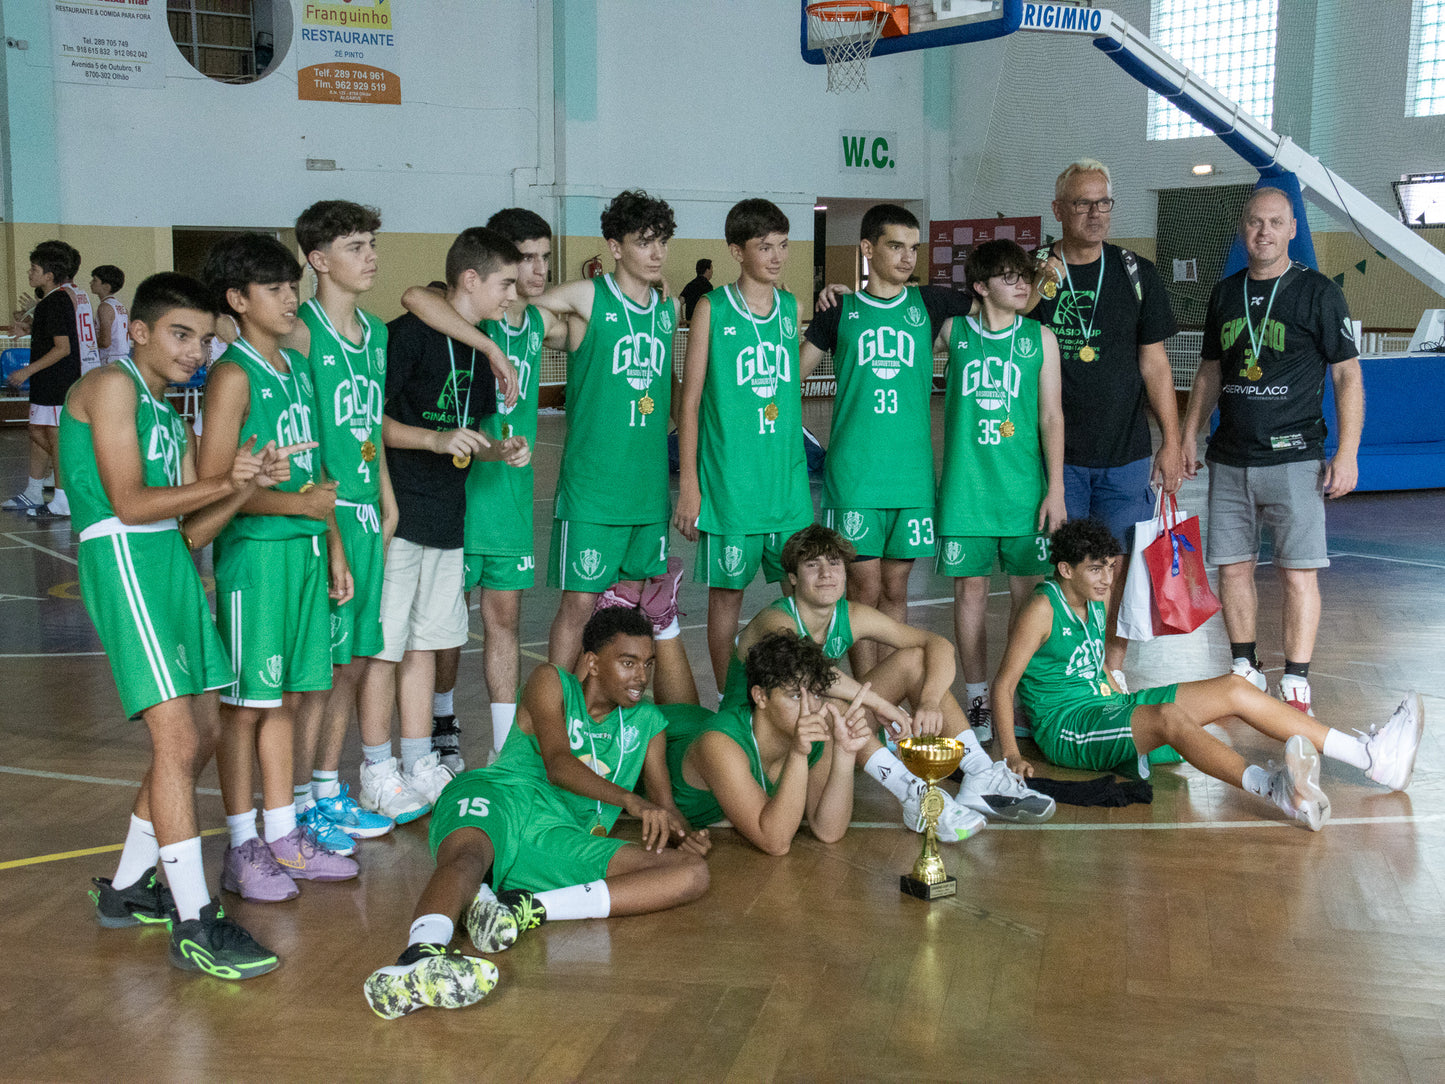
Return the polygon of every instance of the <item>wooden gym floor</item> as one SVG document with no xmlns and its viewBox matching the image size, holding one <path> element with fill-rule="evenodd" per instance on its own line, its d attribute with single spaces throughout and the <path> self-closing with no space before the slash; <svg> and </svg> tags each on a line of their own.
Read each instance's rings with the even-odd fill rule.
<svg viewBox="0 0 1445 1084">
<path fill-rule="evenodd" d="M 324 1079 L 672 1081 L 847 1080 L 1445 1080 L 1445 745 L 1443 492 L 1356 495 L 1330 507 L 1332 567 L 1323 577 L 1324 617 L 1312 675 L 1318 715 L 1346 730 L 1383 720 L 1410 686 L 1422 690 L 1429 724 L 1411 792 L 1392 795 L 1333 762 L 1324 771 L 1335 819 L 1317 836 L 1286 824 L 1265 804 L 1181 766 L 1156 771 L 1154 803 L 1106 811 L 1063 806 L 1048 825 L 993 828 L 944 852 L 959 896 L 930 905 L 899 895 L 897 881 L 920 847 L 880 788 L 861 779 L 853 830 L 831 847 L 800 834 L 789 857 L 766 858 L 725 829 L 715 833 L 710 893 L 687 908 L 648 917 L 547 925 L 497 959 L 502 982 L 481 1006 L 380 1022 L 361 997 L 362 979 L 401 951 L 414 899 L 431 871 L 423 821 L 361 846 L 362 877 L 346 884 L 305 886 L 298 901 L 268 907 L 225 897 L 225 907 L 284 958 L 278 972 L 238 986 L 176 972 L 166 963 L 163 931 L 99 929 L 86 894 L 91 876 L 110 875 L 149 748 L 143 727 L 122 719 L 107 667 L 77 594 L 70 529 L 0 512 L 0 734 L 0 886 L 2 1078 L 20 1080 Z M 1135 648 L 1128 667 L 1133 687 L 1210 676 L 1228 666 L 1219 619 L 1193 635 Z M 468 760 L 480 761 L 488 734 L 477 619 L 457 694 Z M 913 574 L 911 620 L 952 637 L 949 585 L 920 564 Z M 545 556 L 551 493 L 564 422 L 542 422 L 538 458 L 538 553 Z M 712 687 L 704 646 L 705 589 L 684 584 L 684 636 L 705 700 Z M 523 603 L 524 673 L 543 653 L 557 593 L 540 586 Z M 1279 674 L 1278 592 L 1268 571 L 1260 576 L 1262 655 L 1273 679 Z M 0 432 L 0 489 L 14 493 L 25 473 L 25 434 L 13 425 Z M 1222 729 L 1256 763 L 1279 752 L 1241 723 Z M 212 768 L 198 802 L 204 828 L 224 824 Z M 989 621 L 994 664 L 1003 646 L 1005 604 L 997 598 Z M 225 840 L 215 833 L 204 842 L 213 885 Z M 825 436 L 829 404 L 808 403 L 809 424 Z M 774 596 L 759 582 L 747 592 L 748 614 Z M 359 746 L 353 733 L 342 768 L 354 785 Z M 1192 483 L 1182 504 L 1202 511 L 1203 483 Z M 690 570 L 693 547 L 673 537 Z"/>
</svg>

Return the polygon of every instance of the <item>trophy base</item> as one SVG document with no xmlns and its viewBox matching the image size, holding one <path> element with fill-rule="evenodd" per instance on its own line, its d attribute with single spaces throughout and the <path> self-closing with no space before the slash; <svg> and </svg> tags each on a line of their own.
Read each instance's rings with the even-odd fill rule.
<svg viewBox="0 0 1445 1084">
<path fill-rule="evenodd" d="M 942 881 L 934 883 L 926 882 L 905 874 L 900 876 L 900 890 L 905 894 L 927 901 L 931 901 L 955 895 L 957 890 L 957 879 L 952 876 L 945 877 Z"/>
</svg>

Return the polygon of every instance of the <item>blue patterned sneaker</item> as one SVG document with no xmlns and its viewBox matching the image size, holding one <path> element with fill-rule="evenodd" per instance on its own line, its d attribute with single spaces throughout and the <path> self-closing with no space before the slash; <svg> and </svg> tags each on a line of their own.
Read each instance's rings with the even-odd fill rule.
<svg viewBox="0 0 1445 1084">
<path fill-rule="evenodd" d="M 493 990 L 498 980 L 498 969 L 490 961 L 450 951 L 443 944 L 421 943 L 409 946 L 392 966 L 380 968 L 369 976 L 364 985 L 365 998 L 372 1009 L 382 1019 L 395 1019 L 427 1007 L 457 1009 L 476 1003 Z"/>
<path fill-rule="evenodd" d="M 356 847 L 353 839 L 336 824 L 318 811 L 316 805 L 311 805 L 298 816 L 298 825 L 314 838 L 321 847 L 337 855 L 349 856 L 355 853 Z"/>
<path fill-rule="evenodd" d="M 369 839 L 378 837 L 391 831 L 395 823 L 390 817 L 364 809 L 355 799 L 351 798 L 348 785 L 342 784 L 338 796 L 317 799 L 313 808 L 347 835 L 354 839 Z"/>
<path fill-rule="evenodd" d="M 169 927 L 175 918 L 175 904 L 169 888 L 158 878 L 156 868 L 151 866 L 134 884 L 122 889 L 115 889 L 110 878 L 92 878 L 95 888 L 87 893 L 95 904 L 97 921 L 103 928 L 121 928 L 143 925 L 163 924 Z"/>
</svg>

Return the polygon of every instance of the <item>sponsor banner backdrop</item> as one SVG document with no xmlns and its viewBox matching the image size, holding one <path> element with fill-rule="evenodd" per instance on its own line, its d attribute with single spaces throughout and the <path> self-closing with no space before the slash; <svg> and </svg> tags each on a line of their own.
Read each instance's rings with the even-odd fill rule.
<svg viewBox="0 0 1445 1084">
<path fill-rule="evenodd" d="M 961 289 L 965 281 L 965 262 L 969 253 L 978 244 L 997 239 L 1012 239 L 1031 253 L 1041 242 L 1041 216 L 933 221 L 929 224 L 929 247 L 930 251 L 928 279 L 930 283 Z"/>
<path fill-rule="evenodd" d="M 398 48 L 392 22 L 391 0 L 350 0 L 346 2 L 304 1 L 297 44 L 298 98 L 302 100 L 371 104 L 400 104 L 401 94 L 398 67 Z"/>
<path fill-rule="evenodd" d="M 53 0 L 51 19 L 55 80 L 107 86 L 155 89 L 164 87 L 166 55 L 174 51 L 167 26 L 164 0 Z"/>
</svg>

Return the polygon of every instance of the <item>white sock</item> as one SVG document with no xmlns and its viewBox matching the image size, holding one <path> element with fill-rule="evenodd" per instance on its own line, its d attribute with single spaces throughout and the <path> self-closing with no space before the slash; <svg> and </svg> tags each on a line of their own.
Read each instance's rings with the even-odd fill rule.
<svg viewBox="0 0 1445 1084">
<path fill-rule="evenodd" d="M 1245 791 L 1268 799 L 1271 773 L 1261 766 L 1255 765 L 1249 765 L 1244 770 L 1242 782 L 1242 786 Z"/>
<path fill-rule="evenodd" d="M 454 715 L 454 690 L 449 690 L 445 692 L 433 694 L 433 716 L 436 717 Z"/>
<path fill-rule="evenodd" d="M 864 767 L 865 772 L 873 778 L 898 799 L 901 803 L 925 787 L 924 783 L 911 773 L 906 768 L 896 755 L 885 748 L 881 748 L 870 757 Z"/>
<path fill-rule="evenodd" d="M 312 788 L 310 782 L 293 785 L 293 807 L 298 818 L 302 815 L 307 807 L 313 803 Z"/>
<path fill-rule="evenodd" d="M 668 625 L 664 628 L 660 630 L 654 629 L 654 640 L 665 640 L 677 637 L 680 633 L 680 626 L 676 617 L 673 617 Z"/>
<path fill-rule="evenodd" d="M 262 816 L 265 843 L 274 843 L 294 831 L 297 827 L 296 806 L 286 805 L 275 809 L 264 809 Z"/>
<path fill-rule="evenodd" d="M 604 879 L 591 882 L 535 893 L 536 899 L 545 908 L 547 920 L 574 920 L 609 917 L 610 909 L 610 892 Z"/>
<path fill-rule="evenodd" d="M 492 723 L 492 743 L 494 751 L 501 750 L 515 720 L 517 705 L 513 703 L 503 703 L 493 702 L 490 707 Z"/>
<path fill-rule="evenodd" d="M 45 484 L 44 479 L 30 478 L 22 495 L 29 500 L 37 503 L 41 501 L 43 497 L 43 489 Z"/>
<path fill-rule="evenodd" d="M 118 889 L 125 888 L 135 884 L 146 870 L 158 864 L 159 849 L 152 823 L 142 819 L 131 813 L 130 824 L 117 869 L 112 879 L 112 886 Z"/>
<path fill-rule="evenodd" d="M 55 479 L 54 470 L 52 469 L 41 482 L 44 487 L 53 487 L 55 484 Z"/>
<path fill-rule="evenodd" d="M 64 514 L 70 511 L 68 500 L 64 490 L 57 487 L 54 491 L 54 495 L 52 499 L 49 503 L 50 510 L 58 514 Z"/>
<path fill-rule="evenodd" d="M 982 682 L 966 682 L 966 691 L 967 705 L 971 706 L 976 698 L 983 698 L 986 705 L 989 703 L 989 686 L 987 681 Z"/>
<path fill-rule="evenodd" d="M 255 809 L 253 808 L 244 813 L 226 816 L 231 842 L 231 847 L 237 848 L 252 839 L 258 838 L 258 833 L 256 828 Z"/>
<path fill-rule="evenodd" d="M 1350 764 L 1362 770 L 1368 770 L 1371 760 L 1368 749 L 1364 742 L 1351 735 L 1335 729 L 1330 729 L 1327 733 L 1322 752 L 1328 758 Z"/>
<path fill-rule="evenodd" d="M 454 920 L 441 914 L 431 913 L 417 918 L 410 926 L 408 946 L 423 943 L 445 945 L 449 944 L 454 934 L 455 927 Z"/>
<path fill-rule="evenodd" d="M 409 774 L 417 761 L 432 752 L 431 737 L 413 738 L 401 737 L 400 742 L 402 768 L 403 772 Z"/>
<path fill-rule="evenodd" d="M 394 755 L 392 741 L 388 740 L 375 746 L 363 745 L 363 764 L 376 765 L 392 759 Z"/>
<path fill-rule="evenodd" d="M 310 784 L 313 795 L 316 800 L 340 796 L 339 771 L 313 770 Z"/>
<path fill-rule="evenodd" d="M 955 736 L 964 746 L 964 756 L 962 762 L 962 767 L 965 774 L 975 774 L 989 769 L 993 762 L 982 746 L 973 730 L 968 729 Z"/>
<path fill-rule="evenodd" d="M 164 868 L 166 880 L 175 901 L 180 921 L 199 919 L 201 909 L 210 902 L 210 894 L 206 884 L 200 836 L 158 848 L 158 858 Z"/>
</svg>

